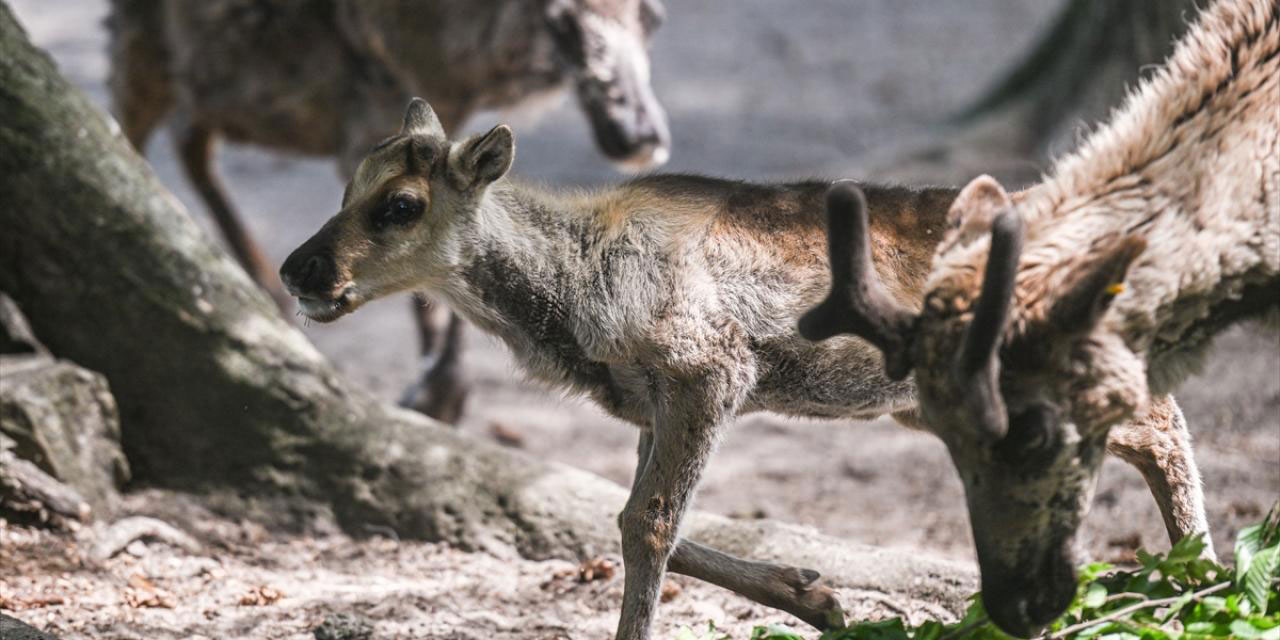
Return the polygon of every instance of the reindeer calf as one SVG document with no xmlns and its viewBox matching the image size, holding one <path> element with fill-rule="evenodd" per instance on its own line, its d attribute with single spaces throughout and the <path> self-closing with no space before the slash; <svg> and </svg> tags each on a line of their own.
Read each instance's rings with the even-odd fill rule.
<svg viewBox="0 0 1280 640">
<path fill-rule="evenodd" d="M 483 329 L 503 339 L 533 376 L 588 396 L 612 414 L 640 427 L 639 459 L 631 495 L 619 519 L 626 576 L 618 639 L 647 639 L 664 569 L 708 580 L 824 628 L 841 622 L 839 604 L 814 571 L 741 560 L 678 537 L 680 525 L 704 468 L 724 429 L 739 414 L 767 410 L 789 415 L 865 419 L 889 413 L 910 422 L 915 404 L 913 383 L 888 379 L 880 370 L 875 346 L 851 337 L 815 345 L 796 334 L 796 317 L 826 291 L 830 282 L 821 207 L 829 182 L 762 185 L 683 175 L 650 175 L 595 194 L 554 194 L 504 180 L 514 154 L 513 132 L 504 125 L 462 142 L 450 142 L 426 101 L 411 102 L 400 134 L 381 143 L 357 168 L 338 214 L 287 259 L 280 275 L 309 318 L 332 321 L 373 299 L 404 290 L 430 290 Z M 894 300 L 919 296 L 934 239 L 940 236 L 954 190 L 867 187 L 875 258 Z M 1165 513 L 1199 508 L 1193 465 L 1181 422 L 1159 415 L 1140 427 L 1169 434 L 1180 447 L 1160 454 L 1191 468 L 1192 476 L 1170 475 L 1149 481 L 1176 485 L 1176 493 L 1154 492 Z M 1203 529 L 1203 517 L 1186 520 L 1173 537 Z"/>
<path fill-rule="evenodd" d="M 1060 615 L 1076 594 L 1071 542 L 1091 499 L 1105 443 L 1141 470 L 1158 498 L 1195 486 L 1195 466 L 1167 455 L 1187 448 L 1185 430 L 1110 428 L 1134 416 L 1182 422 L 1167 393 L 1193 369 L 1213 336 L 1240 319 L 1267 314 L 1280 319 L 1280 13 L 1276 0 L 1220 0 L 1205 10 L 1172 55 L 1076 153 L 1061 160 L 1044 182 L 1011 197 L 990 177 L 977 178 L 960 193 L 949 214 L 949 228 L 937 250 L 919 314 L 892 299 L 867 264 L 868 243 L 876 240 L 850 191 L 833 195 L 832 251 L 836 282 L 832 299 L 806 318 L 807 334 L 818 339 L 840 331 L 862 335 L 883 349 L 893 379 L 915 372 L 924 422 L 945 440 L 965 485 L 982 573 L 984 601 L 993 620 L 1005 630 L 1025 637 Z M 1163 511 L 1170 533 L 1203 527 L 1198 501 L 1194 508 Z"/>
</svg>

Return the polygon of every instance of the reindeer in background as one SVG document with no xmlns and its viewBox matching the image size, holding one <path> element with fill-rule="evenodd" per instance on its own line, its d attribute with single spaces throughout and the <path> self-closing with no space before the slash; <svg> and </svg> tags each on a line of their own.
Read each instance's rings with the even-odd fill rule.
<svg viewBox="0 0 1280 640">
<path fill-rule="evenodd" d="M 237 259 L 286 311 L 293 307 L 268 260 L 244 227 L 216 173 L 212 155 L 218 138 L 310 155 L 337 156 L 339 171 L 347 180 L 367 150 L 389 134 L 410 95 L 430 95 L 445 128 L 453 132 L 477 111 L 511 108 L 538 96 L 572 87 L 601 151 L 614 162 L 632 169 L 662 164 L 670 153 L 666 115 L 650 87 L 647 42 L 665 15 L 658 0 L 542 0 L 523 2 L 492 0 L 324 0 L 192 0 L 188 1 L 112 0 L 110 92 L 126 136 L 142 152 L 151 133 L 168 118 L 187 177 L 209 209 Z M 419 299 L 413 304 L 425 362 L 421 381 L 407 390 L 403 403 L 446 422 L 457 421 L 467 392 L 458 363 L 462 327 L 456 315 Z"/>
<path fill-rule="evenodd" d="M 962 190 L 948 213 L 948 230 L 937 249 L 919 313 L 896 300 L 870 267 L 868 225 L 850 188 L 833 194 L 830 237 L 834 284 L 830 299 L 805 317 L 800 330 L 814 340 L 845 332 L 862 336 L 883 350 L 888 377 L 899 380 L 914 371 L 923 421 L 946 442 L 965 487 L 982 575 L 983 600 L 993 621 L 1008 632 L 1026 637 L 1061 614 L 1075 594 L 1073 536 L 1090 503 L 1105 446 L 1140 468 L 1157 494 L 1197 484 L 1194 469 L 1167 455 L 1186 446 L 1184 429 L 1136 431 L 1114 425 L 1145 416 L 1182 421 L 1167 394 L 1195 368 L 1214 336 L 1237 321 L 1260 316 L 1280 325 L 1280 5 L 1273 0 L 1220 0 L 1205 10 L 1165 64 L 1130 95 L 1124 106 L 1075 153 L 1059 161 L 1044 182 L 1011 196 L 991 177 L 979 177 Z M 1164 513 L 1171 534 L 1202 515 L 1200 509 Z M 1152 482 L 1158 468 L 1172 483 Z"/>
<path fill-rule="evenodd" d="M 815 346 L 796 333 L 796 318 L 823 295 L 831 284 L 822 212 L 829 181 L 757 184 L 687 175 L 650 175 L 592 193 L 556 193 L 506 179 L 514 154 L 513 132 L 504 125 L 462 141 L 451 141 L 425 101 L 411 102 L 400 133 L 374 149 L 355 172 L 338 213 L 286 260 L 280 274 L 308 318 L 332 322 L 372 300 L 406 290 L 428 290 L 508 345 L 529 374 L 560 389 L 588 397 L 612 415 L 640 428 L 638 462 L 630 497 L 619 518 L 626 579 L 618 639 L 648 639 L 662 577 L 667 569 L 712 582 L 823 628 L 840 624 L 841 608 L 815 571 L 736 558 L 679 537 L 681 522 L 714 449 L 737 416 L 762 410 L 797 416 L 867 419 L 888 413 L 908 425 L 916 425 L 914 384 L 884 377 L 873 345 L 850 337 Z M 865 194 L 876 261 L 897 301 L 917 298 L 923 289 L 929 257 L 957 190 L 867 186 Z M 1144 460 L 1155 461 L 1158 473 L 1146 476 L 1161 510 L 1178 523 L 1173 538 L 1205 530 L 1198 481 L 1184 425 L 1169 414 L 1153 414 L 1130 425 L 1133 432 L 1156 432 L 1134 440 Z M 1168 441 L 1173 449 L 1140 448 Z"/>
</svg>

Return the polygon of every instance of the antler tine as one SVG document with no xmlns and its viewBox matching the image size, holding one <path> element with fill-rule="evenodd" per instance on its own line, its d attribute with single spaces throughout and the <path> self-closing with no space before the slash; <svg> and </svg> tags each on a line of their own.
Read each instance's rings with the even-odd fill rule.
<svg viewBox="0 0 1280 640">
<path fill-rule="evenodd" d="M 888 377 L 896 380 L 904 378 L 910 373 L 911 364 L 907 356 L 908 335 L 914 321 L 915 314 L 896 302 L 885 288 L 872 264 L 865 196 L 857 186 L 849 182 L 840 182 L 830 187 L 827 197 L 829 254 L 832 277 L 832 291 L 821 304 L 802 316 L 799 325 L 800 334 L 809 340 L 818 341 L 843 333 L 854 334 L 870 342 L 884 353 Z"/>
<path fill-rule="evenodd" d="M 981 291 L 974 310 L 973 319 L 966 330 L 963 345 L 958 357 L 954 374 L 962 388 L 966 388 L 965 403 L 975 421 L 986 433 L 995 438 L 1002 438 L 1007 431 L 1007 417 L 1003 400 L 998 387 L 997 353 L 1007 321 L 1014 291 L 1024 232 L 1023 219 L 1011 208 L 999 214 L 993 222 L 991 243 Z"/>
</svg>

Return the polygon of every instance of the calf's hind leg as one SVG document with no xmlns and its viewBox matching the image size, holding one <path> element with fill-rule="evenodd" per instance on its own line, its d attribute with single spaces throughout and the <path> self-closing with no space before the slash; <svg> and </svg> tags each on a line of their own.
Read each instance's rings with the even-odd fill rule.
<svg viewBox="0 0 1280 640">
<path fill-rule="evenodd" d="M 729 590 L 758 603 L 787 612 L 818 629 L 840 628 L 844 625 L 843 611 L 831 588 L 819 582 L 820 574 L 814 570 L 747 560 L 733 556 L 682 537 L 678 540 L 667 564 L 668 571 L 692 577 Z M 633 483 L 639 479 L 651 455 L 653 440 L 652 431 L 644 430 L 640 434 L 637 469 Z"/>
<path fill-rule="evenodd" d="M 1153 397 L 1146 412 L 1112 429 L 1109 435 L 1107 449 L 1138 469 L 1143 476 L 1161 512 L 1171 542 L 1176 542 L 1189 534 L 1205 533 L 1206 557 L 1213 557 L 1214 553 L 1205 511 L 1200 475 L 1194 458 L 1185 418 L 1171 395 Z"/>
</svg>

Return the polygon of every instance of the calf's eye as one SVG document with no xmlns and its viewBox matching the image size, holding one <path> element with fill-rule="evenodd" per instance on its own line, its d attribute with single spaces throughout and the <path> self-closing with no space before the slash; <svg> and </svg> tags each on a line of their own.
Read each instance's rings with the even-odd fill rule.
<svg viewBox="0 0 1280 640">
<path fill-rule="evenodd" d="M 416 198 L 405 195 L 398 195 L 389 199 L 384 206 L 375 210 L 371 217 L 371 223 L 375 230 L 381 230 L 393 225 L 403 226 L 413 221 L 422 213 L 423 205 L 421 201 Z"/>
</svg>

